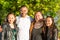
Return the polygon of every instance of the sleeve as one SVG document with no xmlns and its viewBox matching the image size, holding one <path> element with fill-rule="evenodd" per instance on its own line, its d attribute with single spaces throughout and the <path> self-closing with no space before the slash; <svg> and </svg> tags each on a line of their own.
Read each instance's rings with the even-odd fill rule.
<svg viewBox="0 0 60 40">
<path fill-rule="evenodd" d="M 54 29 L 54 40 L 57 40 L 58 38 L 58 30 L 56 29 Z"/>
<path fill-rule="evenodd" d="M 34 20 L 32 19 L 34 18 L 30 17 L 31 22 Z"/>
<path fill-rule="evenodd" d="M 18 17 L 16 17 L 16 25 L 18 22 Z"/>
<path fill-rule="evenodd" d="M 16 24 L 20 23 L 19 22 L 20 16 L 17 16 L 16 19 Z"/>
<path fill-rule="evenodd" d="M 2 35 L 2 40 L 3 40 L 7 37 L 5 36 L 6 32 L 6 29 L 7 25 L 3 24 L 2 27 L 3 27 L 2 30 L 3 28 Z"/>
<path fill-rule="evenodd" d="M 17 40 L 21 40 L 19 38 L 19 32 L 18 34 L 19 28 L 17 26 Z"/>
</svg>

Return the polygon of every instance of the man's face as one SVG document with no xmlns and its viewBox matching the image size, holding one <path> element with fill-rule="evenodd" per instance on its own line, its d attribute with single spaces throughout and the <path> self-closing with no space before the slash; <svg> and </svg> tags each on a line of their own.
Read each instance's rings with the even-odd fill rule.
<svg viewBox="0 0 60 40">
<path fill-rule="evenodd" d="M 22 7 L 20 11 L 21 12 L 21 16 L 24 16 L 22 17 L 26 16 L 27 12 L 28 14 L 28 9 L 26 7 Z"/>
</svg>

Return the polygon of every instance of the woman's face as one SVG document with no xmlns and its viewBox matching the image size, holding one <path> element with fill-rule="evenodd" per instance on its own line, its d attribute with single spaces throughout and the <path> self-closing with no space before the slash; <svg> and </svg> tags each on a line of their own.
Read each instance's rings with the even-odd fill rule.
<svg viewBox="0 0 60 40">
<path fill-rule="evenodd" d="M 43 17 L 41 13 L 42 12 L 37 12 L 35 15 L 35 20 L 40 21 L 38 20 L 43 19 Z"/>
<path fill-rule="evenodd" d="M 46 24 L 47 26 L 51 26 L 52 24 L 52 18 L 49 18 L 49 16 L 46 20 Z"/>
<path fill-rule="evenodd" d="M 14 23 L 15 19 L 15 16 L 12 14 L 11 13 L 8 17 L 8 22 L 10 23 Z"/>
</svg>

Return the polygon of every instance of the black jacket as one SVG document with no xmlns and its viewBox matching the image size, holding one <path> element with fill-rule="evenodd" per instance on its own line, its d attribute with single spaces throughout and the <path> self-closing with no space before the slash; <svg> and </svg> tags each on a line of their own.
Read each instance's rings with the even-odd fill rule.
<svg viewBox="0 0 60 40">
<path fill-rule="evenodd" d="M 56 34 L 58 34 L 57 29 L 58 28 L 48 28 L 46 25 L 46 35 L 45 33 L 46 37 L 46 40 L 57 40 L 58 35 Z"/>
<path fill-rule="evenodd" d="M 6 24 L 4 24 L 2 25 L 3 29 L 2 36 L 2 40 L 12 40 L 13 34 L 12 30 L 7 22 Z M 14 35 L 15 39 L 16 40 L 17 40 L 17 38 L 18 28 L 15 24 L 14 26 L 15 26 L 14 30 L 16 30 L 15 37 Z"/>
</svg>

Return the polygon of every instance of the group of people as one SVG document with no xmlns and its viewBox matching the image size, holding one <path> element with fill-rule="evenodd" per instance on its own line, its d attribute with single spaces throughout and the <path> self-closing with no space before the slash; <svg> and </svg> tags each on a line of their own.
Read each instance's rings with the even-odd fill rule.
<svg viewBox="0 0 60 40">
<path fill-rule="evenodd" d="M 20 15 L 16 17 L 14 14 L 15 13 L 10 12 L 10 14 L 9 12 L 6 18 L 6 21 L 0 26 L 0 30 L 2 34 L 1 38 L 0 36 L 1 40 L 57 40 L 57 36 L 58 38 L 57 34 L 58 34 L 56 26 L 54 22 L 54 21 L 53 17 L 49 16 L 46 17 L 48 18 L 44 18 L 43 14 L 41 13 L 43 12 L 37 11 L 35 12 L 34 19 L 27 15 L 28 11 L 28 8 L 25 6 L 21 6 L 20 8 L 20 12 L 21 14 Z"/>
</svg>

